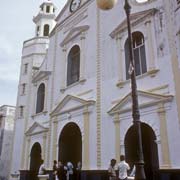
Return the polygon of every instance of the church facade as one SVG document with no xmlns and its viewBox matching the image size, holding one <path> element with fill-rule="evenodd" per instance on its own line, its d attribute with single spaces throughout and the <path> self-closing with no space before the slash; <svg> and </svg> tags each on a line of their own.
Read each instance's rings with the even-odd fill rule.
<svg viewBox="0 0 180 180">
<path fill-rule="evenodd" d="M 80 160 L 83 170 L 94 170 L 107 169 L 111 158 L 115 158 L 118 162 L 120 154 L 125 154 L 128 162 L 132 167 L 136 160 L 137 146 L 134 140 L 135 133 L 132 116 L 131 88 L 129 72 L 128 37 L 124 7 L 124 1 L 118 1 L 113 9 L 106 11 L 98 9 L 95 0 L 68 0 L 61 12 L 55 17 L 56 6 L 50 1 L 45 1 L 41 4 L 39 14 L 32 19 L 36 25 L 34 38 L 25 41 L 23 46 L 16 115 L 14 141 L 11 170 L 12 174 L 24 169 L 37 171 L 43 158 L 47 168 L 52 169 L 53 160 L 59 160 L 64 163 L 71 161 L 75 167 Z M 143 3 L 133 0 L 129 0 L 132 10 L 130 18 L 132 30 L 133 47 L 140 113 L 145 170 L 147 176 L 150 180 L 152 174 L 159 169 L 180 169 L 180 152 L 180 85 L 179 81 L 180 73 L 180 24 L 179 20 L 180 14 L 180 1 L 176 0 L 149 0 Z"/>
</svg>

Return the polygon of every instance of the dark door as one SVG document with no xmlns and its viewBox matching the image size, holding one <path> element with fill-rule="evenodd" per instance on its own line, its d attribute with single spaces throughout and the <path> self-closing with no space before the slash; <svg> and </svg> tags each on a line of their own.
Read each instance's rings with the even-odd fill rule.
<svg viewBox="0 0 180 180">
<path fill-rule="evenodd" d="M 64 164 L 65 164 L 69 161 L 73 163 L 74 166 L 76 166 L 79 161 L 82 162 L 82 139 L 81 132 L 78 126 L 74 123 L 68 123 L 63 129 L 60 135 L 59 142 L 59 155 L 58 159 Z"/>
<path fill-rule="evenodd" d="M 145 167 L 146 180 L 153 180 L 154 178 L 154 176 L 159 167 L 158 152 L 156 141 L 156 137 L 154 132 L 152 128 L 148 125 L 144 123 L 141 123 L 142 141 L 143 148 L 144 162 L 145 162 L 144 169 Z M 134 126 L 135 125 L 131 126 L 126 134 L 125 139 L 125 153 L 127 162 L 129 163 L 131 167 L 132 167 L 137 160 L 137 150 L 136 131 L 136 130 Z"/>
<path fill-rule="evenodd" d="M 35 143 L 32 147 L 30 157 L 30 169 L 32 172 L 33 170 L 35 174 L 38 174 L 39 168 L 41 164 L 41 147 L 39 143 Z"/>
</svg>

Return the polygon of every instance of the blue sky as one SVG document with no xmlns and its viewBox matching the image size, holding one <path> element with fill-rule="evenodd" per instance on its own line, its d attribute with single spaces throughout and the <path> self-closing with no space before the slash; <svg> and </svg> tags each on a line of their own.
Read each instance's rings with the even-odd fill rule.
<svg viewBox="0 0 180 180">
<path fill-rule="evenodd" d="M 39 10 L 39 6 L 44 0 L 22 0 L 8 1 L 1 1 L 0 12 L 1 21 L 0 36 L 0 106 L 5 104 L 12 105 L 16 105 L 17 91 L 19 76 L 21 57 L 22 47 L 23 41 L 28 39 L 34 37 L 35 27 L 34 23 L 32 21 L 33 16 L 37 14 Z M 57 7 L 56 14 L 61 10 L 67 0 L 52 0 Z"/>
</svg>

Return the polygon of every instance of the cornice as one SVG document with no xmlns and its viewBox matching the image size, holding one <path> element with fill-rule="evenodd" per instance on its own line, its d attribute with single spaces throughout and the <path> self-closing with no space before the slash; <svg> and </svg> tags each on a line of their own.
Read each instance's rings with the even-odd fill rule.
<svg viewBox="0 0 180 180">
<path fill-rule="evenodd" d="M 35 83 L 41 80 L 46 78 L 47 77 L 51 75 L 51 71 L 39 71 L 33 76 L 32 81 L 32 83 Z"/>
</svg>

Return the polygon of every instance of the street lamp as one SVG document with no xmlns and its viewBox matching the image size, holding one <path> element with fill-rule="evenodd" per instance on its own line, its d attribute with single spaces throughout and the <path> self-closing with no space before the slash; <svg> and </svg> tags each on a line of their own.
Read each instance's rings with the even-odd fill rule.
<svg viewBox="0 0 180 180">
<path fill-rule="evenodd" d="M 135 64 L 133 55 L 132 38 L 131 28 L 130 21 L 130 13 L 131 7 L 128 1 L 129 0 L 125 0 L 125 4 L 124 7 L 126 14 L 127 19 L 128 37 L 129 53 L 130 61 L 130 65 L 129 70 L 131 81 L 131 85 L 132 105 L 132 112 L 133 122 L 135 129 L 136 133 L 137 151 L 137 161 L 135 162 L 136 168 L 135 176 L 135 180 L 144 180 L 146 179 L 144 171 L 144 162 L 142 145 L 141 126 L 140 115 L 138 101 L 138 97 L 136 79 L 135 67 L 134 64 Z M 111 9 L 116 3 L 117 0 L 97 0 L 97 5 L 100 9 L 105 10 Z"/>
</svg>

